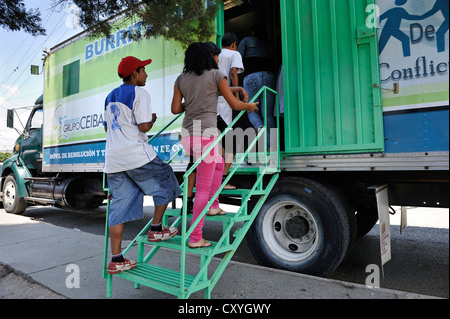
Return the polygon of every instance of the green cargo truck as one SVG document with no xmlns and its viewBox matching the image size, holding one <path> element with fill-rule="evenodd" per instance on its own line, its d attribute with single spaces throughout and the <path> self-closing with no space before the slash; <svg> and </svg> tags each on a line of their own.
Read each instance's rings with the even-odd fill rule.
<svg viewBox="0 0 450 319">
<path fill-rule="evenodd" d="M 217 43 L 225 32 L 235 32 L 241 40 L 255 23 L 263 21 L 280 57 L 276 67 L 283 70 L 279 91 L 282 114 L 278 114 L 280 142 L 278 150 L 281 159 L 279 177 L 246 236 L 255 259 L 263 265 L 323 276 L 333 271 L 343 259 L 354 241 L 368 232 L 378 220 L 381 193 L 385 205 L 448 207 L 449 131 L 448 87 L 448 1 L 318 0 L 284 0 L 232 1 L 221 4 L 216 21 Z M 81 209 L 100 205 L 106 196 L 102 186 L 105 137 L 102 124 L 104 98 L 120 82 L 115 70 L 121 58 L 128 55 L 152 59 L 147 87 L 159 120 L 153 134 L 174 119 L 170 109 L 174 81 L 182 69 L 184 54 L 181 45 L 161 38 L 137 41 L 127 38 L 127 31 L 143 29 L 142 23 L 131 23 L 124 16 L 113 21 L 119 27 L 108 37 L 93 39 L 83 33 L 52 48 L 45 62 L 44 95 L 33 111 L 21 137 L 17 140 L 12 158 L 3 164 L 1 186 L 3 205 L 8 213 L 22 213 L 29 204 L 44 204 Z M 172 159 L 173 170 L 181 177 L 189 160 L 181 154 L 178 135 L 181 125 L 181 117 L 151 143 L 164 160 Z M 242 189 L 253 178 L 236 175 L 231 182 Z M 234 197 L 227 194 L 223 199 L 233 203 Z"/>
</svg>

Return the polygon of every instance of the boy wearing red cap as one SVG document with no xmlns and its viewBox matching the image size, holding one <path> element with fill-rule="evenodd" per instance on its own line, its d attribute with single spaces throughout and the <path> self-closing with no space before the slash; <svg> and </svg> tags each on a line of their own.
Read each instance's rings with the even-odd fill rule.
<svg viewBox="0 0 450 319">
<path fill-rule="evenodd" d="M 119 77 L 123 79 L 123 84 L 111 92 L 105 100 L 104 125 L 107 134 L 104 172 L 107 173 L 108 186 L 111 193 L 111 201 L 109 213 L 109 225 L 111 241 L 112 259 L 108 266 L 107 273 L 114 274 L 136 267 L 136 262 L 124 258 L 121 253 L 122 236 L 124 223 L 143 218 L 143 195 L 153 196 L 155 207 L 153 221 L 148 234 L 148 241 L 153 242 L 169 239 L 176 235 L 177 229 L 173 227 L 166 227 L 161 225 L 162 218 L 168 204 L 180 195 L 180 187 L 171 167 L 159 158 L 148 141 L 147 132 L 151 130 L 157 118 L 156 114 L 152 112 L 150 94 L 140 87 L 145 86 L 147 77 L 145 66 L 151 63 L 151 59 L 142 61 L 134 57 L 125 57 L 118 66 Z"/>
</svg>

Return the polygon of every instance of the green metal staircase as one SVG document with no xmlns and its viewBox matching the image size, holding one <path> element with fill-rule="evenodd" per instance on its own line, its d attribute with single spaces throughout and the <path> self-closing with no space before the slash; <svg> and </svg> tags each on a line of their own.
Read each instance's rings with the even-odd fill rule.
<svg viewBox="0 0 450 319">
<path fill-rule="evenodd" d="M 245 152 L 237 155 L 234 163 L 227 177 L 195 222 L 188 227 L 187 204 L 187 179 L 201 161 L 226 134 L 226 131 L 217 139 L 191 169 L 184 174 L 184 182 L 181 186 L 183 197 L 183 209 L 167 209 L 163 219 L 163 224 L 181 228 L 178 235 L 171 239 L 155 243 L 147 242 L 147 234 L 152 221 L 147 224 L 123 252 L 124 256 L 132 247 L 137 246 L 137 267 L 131 270 L 125 271 L 115 275 L 106 274 L 109 236 L 108 220 L 109 204 L 108 199 L 105 233 L 105 243 L 103 276 L 107 281 L 107 297 L 111 297 L 113 277 L 118 277 L 134 282 L 136 288 L 142 285 L 173 295 L 181 299 L 188 299 L 192 293 L 203 290 L 205 298 L 211 298 L 211 293 L 246 234 L 276 182 L 280 171 L 279 167 L 280 157 L 279 151 L 268 153 L 267 148 L 267 136 L 265 126 L 258 133 Z M 203 216 L 206 222 L 222 223 L 223 233 L 217 242 L 208 240 L 213 246 L 193 249 L 188 247 L 189 236 Z M 220 193 L 241 198 L 241 204 L 237 212 L 224 215 L 208 216 L 207 213 L 213 201 Z M 170 269 L 151 264 L 152 259 L 162 247 L 180 252 L 180 261 Z M 225 186 L 234 174 L 247 175 L 252 175 L 253 186 L 246 189 L 224 190 Z M 187 253 L 199 256 L 199 267 L 192 273 L 188 273 L 186 265 L 186 257 Z M 264 139 L 264 150 L 258 153 L 250 152 L 260 138 Z M 214 257 L 222 259 L 215 269 L 211 269 L 211 262 Z M 259 158 L 258 163 L 251 165 L 243 164 L 251 158 Z M 264 86 L 255 98 L 268 91 L 278 93 Z M 157 134 L 155 138 L 176 121 L 177 117 Z M 229 129 L 236 123 L 243 112 L 230 124 Z M 234 229 L 235 223 L 239 223 L 240 228 Z M 277 111 L 278 109 L 278 94 L 277 96 Z M 249 208 L 250 202 L 253 207 Z"/>
</svg>

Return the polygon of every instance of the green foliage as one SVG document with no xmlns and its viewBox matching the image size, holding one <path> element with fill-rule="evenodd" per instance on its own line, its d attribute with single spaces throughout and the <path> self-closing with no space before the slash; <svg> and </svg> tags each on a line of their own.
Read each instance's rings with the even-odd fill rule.
<svg viewBox="0 0 450 319">
<path fill-rule="evenodd" d="M 31 9 L 27 11 L 23 2 L 23 0 L 2 0 L 0 3 L 0 26 L 10 31 L 18 31 L 22 30 L 33 35 L 33 36 L 40 35 L 45 35 L 45 29 L 42 27 L 41 22 L 40 11 L 37 9 Z"/>
<path fill-rule="evenodd" d="M 175 40 L 180 42 L 185 47 L 196 41 L 204 41 L 209 40 L 215 33 L 214 22 L 217 6 L 214 1 L 201 0 L 107 0 L 98 1 L 74 0 L 55 0 L 56 3 L 63 4 L 69 2 L 75 3 L 80 9 L 80 23 L 84 28 L 89 29 L 92 37 L 106 37 L 115 32 L 107 20 L 107 19 L 121 14 L 128 18 L 133 22 L 143 21 L 143 26 L 151 26 L 142 34 L 135 34 L 127 35 L 133 37 L 136 41 L 142 38 L 157 37 L 162 36 L 170 40 Z M 207 7 L 205 1 L 209 2 Z"/>
<path fill-rule="evenodd" d="M 6 153 L 2 152 L 0 152 L 0 163 L 1 163 L 10 158 L 12 154 L 7 152 Z"/>
<path fill-rule="evenodd" d="M 162 36 L 170 40 L 178 40 L 185 48 L 193 42 L 209 40 L 214 34 L 214 20 L 217 9 L 216 1 L 206 0 L 52 0 L 52 9 L 56 11 L 58 7 L 63 8 L 73 3 L 79 7 L 79 21 L 82 27 L 89 30 L 92 37 L 107 37 L 114 32 L 108 19 L 122 14 L 134 22 L 142 21 L 144 26 L 150 26 L 145 34 L 134 34 L 130 35 L 136 40 L 143 38 Z M 0 0 L 0 27 L 13 31 L 23 30 L 34 35 L 45 35 L 45 29 L 42 27 L 40 13 L 38 9 L 27 10 L 22 0 Z"/>
<path fill-rule="evenodd" d="M 147 3 L 143 12 L 142 17 L 144 21 L 148 21 L 153 27 L 147 31 L 146 36 L 163 36 L 169 39 L 173 39 L 179 41 L 186 47 L 193 42 L 198 41 L 204 41 L 208 40 L 213 36 L 215 31 L 214 26 L 214 21 L 217 9 L 217 5 L 211 5 L 206 8 L 203 0 L 187 0 L 174 2 L 168 0 L 159 2 L 146 0 Z M 165 2 L 165 5 L 161 5 L 161 2 Z"/>
</svg>

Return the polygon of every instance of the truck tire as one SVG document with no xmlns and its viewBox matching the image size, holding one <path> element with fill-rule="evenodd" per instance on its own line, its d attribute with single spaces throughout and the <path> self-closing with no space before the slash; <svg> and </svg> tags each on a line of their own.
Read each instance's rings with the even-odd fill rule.
<svg viewBox="0 0 450 319">
<path fill-rule="evenodd" d="M 20 214 L 24 212 L 27 207 L 26 201 L 22 198 L 18 196 L 17 182 L 16 182 L 14 174 L 9 174 L 6 178 L 3 184 L 3 192 L 2 199 L 4 208 L 7 213 L 16 214 Z"/>
<path fill-rule="evenodd" d="M 345 256 L 350 245 L 356 236 L 356 221 L 352 219 L 351 209 L 349 209 L 342 194 L 331 186 L 326 186 L 315 181 L 303 178 L 282 178 L 277 183 L 256 218 L 248 233 L 247 238 L 250 249 L 258 262 L 263 265 L 276 268 L 318 276 L 327 276 L 338 267 Z"/>
</svg>

